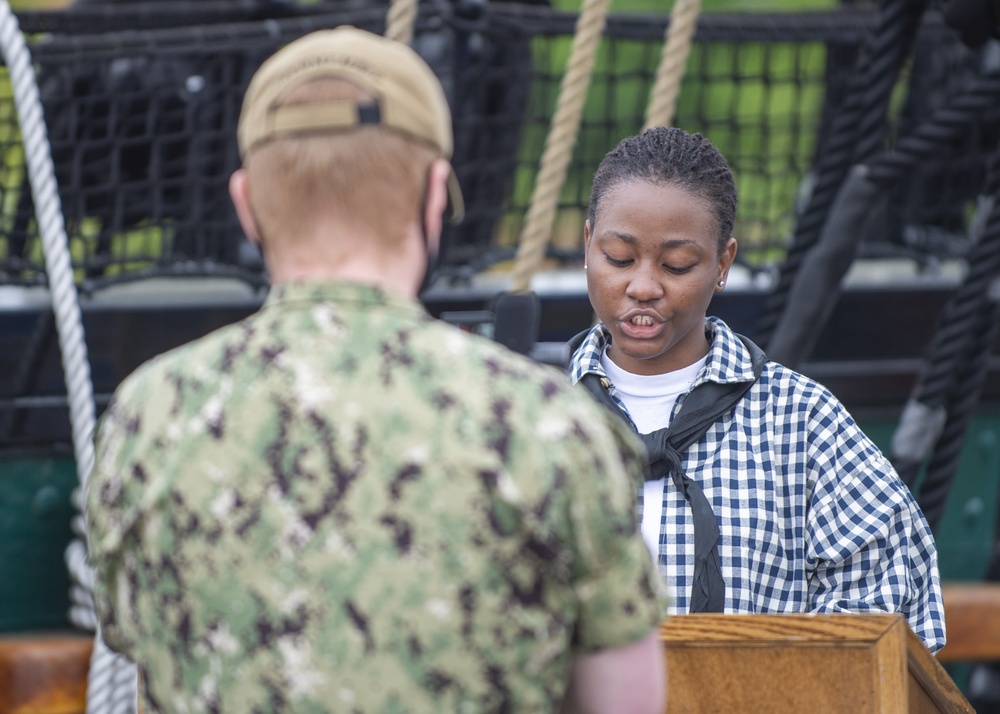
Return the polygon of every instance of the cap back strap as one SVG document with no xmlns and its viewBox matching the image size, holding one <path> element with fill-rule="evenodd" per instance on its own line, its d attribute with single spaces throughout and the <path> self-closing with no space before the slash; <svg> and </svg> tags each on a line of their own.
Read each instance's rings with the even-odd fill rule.
<svg viewBox="0 0 1000 714">
<path fill-rule="evenodd" d="M 381 122 L 381 111 L 377 104 L 359 105 L 354 99 L 282 106 L 269 112 L 269 134 L 283 134 L 341 127 L 350 127 L 362 124 L 377 124 Z"/>
</svg>

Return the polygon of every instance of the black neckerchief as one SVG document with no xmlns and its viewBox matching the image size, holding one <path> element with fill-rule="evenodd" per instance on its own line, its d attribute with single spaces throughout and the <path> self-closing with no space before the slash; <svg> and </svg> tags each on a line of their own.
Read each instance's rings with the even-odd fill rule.
<svg viewBox="0 0 1000 714">
<path fill-rule="evenodd" d="M 650 466 L 647 480 L 661 478 L 669 475 L 692 509 L 694 528 L 695 565 L 690 612 L 724 612 L 725 583 L 722 577 L 717 544 L 720 537 L 719 527 L 711 506 L 698 483 L 689 478 L 681 467 L 683 452 L 706 433 L 709 427 L 731 411 L 759 377 L 767 360 L 763 351 L 747 337 L 737 335 L 750 352 L 754 376 L 751 381 L 731 383 L 704 382 L 695 387 L 686 397 L 679 412 L 668 427 L 639 436 L 646 447 Z M 579 381 L 596 399 L 622 418 L 628 420 L 611 396 L 598 374 L 587 373 Z M 580 346 L 589 329 L 572 338 L 570 345 L 573 351 Z"/>
</svg>

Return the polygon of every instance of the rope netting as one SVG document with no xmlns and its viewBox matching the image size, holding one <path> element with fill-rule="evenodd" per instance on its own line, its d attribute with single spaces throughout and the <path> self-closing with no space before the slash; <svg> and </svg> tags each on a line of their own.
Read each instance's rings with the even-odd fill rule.
<svg viewBox="0 0 1000 714">
<path fill-rule="evenodd" d="M 163 3 L 138 3 L 144 13 L 129 18 L 130 4 L 116 9 L 110 28 L 130 27 L 130 31 L 97 32 L 107 12 L 21 14 L 39 79 L 77 283 L 86 293 L 122 281 L 161 275 L 222 275 L 261 285 L 266 282 L 258 255 L 244 243 L 225 186 L 239 160 L 232 137 L 242 93 L 254 67 L 281 44 L 314 29 L 346 23 L 379 32 L 392 31 L 390 19 L 409 3 L 323 3 L 299 14 L 254 21 L 219 2 L 206 2 L 202 17 L 220 18 L 194 26 L 144 25 L 149 19 L 162 20 Z M 640 131 L 674 90 L 662 89 L 663 73 L 672 68 L 676 106 L 655 120 L 709 135 L 734 167 L 742 200 L 739 224 L 740 260 L 756 271 L 768 271 L 781 261 L 796 224 L 796 201 L 810 180 L 815 154 L 825 155 L 829 98 L 846 95 L 853 64 L 830 69 L 828 62 L 845 48 L 860 53 L 880 20 L 876 13 L 855 11 L 793 14 L 701 14 L 696 22 L 671 22 L 669 17 L 608 14 L 589 73 L 579 72 L 587 85 L 575 131 L 563 133 L 565 178 L 545 193 L 555 200 L 543 254 L 565 265 L 581 259 L 582 218 L 592 173 L 605 152 L 624 136 Z M 453 104 L 456 136 L 455 166 L 467 200 L 467 220 L 447 231 L 441 276 L 457 280 L 514 258 L 541 182 L 543 157 L 562 95 L 565 72 L 581 15 L 515 3 L 488 3 L 475 14 L 461 14 L 448 4 L 424 3 L 418 16 L 403 23 L 442 78 Z M 0 113 L 0 200 L 12 208 L 0 216 L 0 282 L 31 286 L 45 283 L 16 127 Z M 917 221 L 933 223 L 938 191 L 904 195 L 900 232 Z M 925 18 L 916 37 L 920 46 L 949 47 L 955 43 L 934 18 Z M 927 74 L 935 89 L 968 72 L 969 57 Z M 920 253 L 922 246 L 907 246 L 898 233 L 865 242 L 865 252 L 893 246 Z M 961 181 L 943 166 L 937 176 L 943 186 Z M 678 37 L 675 59 L 667 63 L 671 26 Z M 889 133 L 899 119 L 888 115 Z M 61 29 L 54 14 L 67 16 Z"/>
</svg>

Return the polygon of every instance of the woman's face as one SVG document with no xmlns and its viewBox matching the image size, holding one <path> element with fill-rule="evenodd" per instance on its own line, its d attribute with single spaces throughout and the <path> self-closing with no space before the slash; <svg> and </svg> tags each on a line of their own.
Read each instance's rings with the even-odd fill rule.
<svg viewBox="0 0 1000 714">
<path fill-rule="evenodd" d="M 707 353 L 708 345 L 704 332 L 704 321 L 712 295 L 722 290 L 718 282 L 725 279 L 736 253 L 736 241 L 730 238 L 723 253 L 718 255 L 718 225 L 703 198 L 672 185 L 658 185 L 640 180 L 628 180 L 609 189 L 599 204 L 594 225 L 585 224 L 585 259 L 589 297 L 597 315 L 613 336 L 608 356 L 621 368 L 634 374 L 649 375 L 665 373 L 693 364 Z"/>
</svg>

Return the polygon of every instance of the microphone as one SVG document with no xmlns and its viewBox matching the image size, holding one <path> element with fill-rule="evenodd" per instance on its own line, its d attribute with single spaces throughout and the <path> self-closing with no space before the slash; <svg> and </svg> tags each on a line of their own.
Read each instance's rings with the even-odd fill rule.
<svg viewBox="0 0 1000 714">
<path fill-rule="evenodd" d="M 540 317 L 540 302 L 535 292 L 502 292 L 493 299 L 492 310 L 494 317 L 493 340 L 520 354 L 528 354 L 537 342 Z"/>
</svg>

